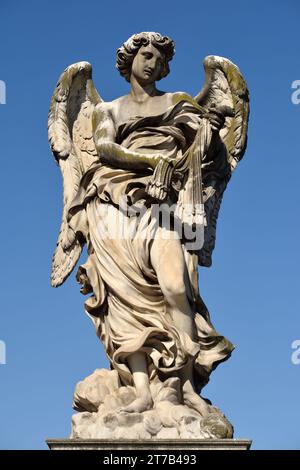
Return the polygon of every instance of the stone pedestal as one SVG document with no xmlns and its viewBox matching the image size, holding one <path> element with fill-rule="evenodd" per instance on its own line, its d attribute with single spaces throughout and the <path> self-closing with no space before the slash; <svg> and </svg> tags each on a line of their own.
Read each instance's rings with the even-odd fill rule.
<svg viewBox="0 0 300 470">
<path fill-rule="evenodd" d="M 133 451 L 144 450 L 155 451 L 159 450 L 166 451 L 178 451 L 223 450 L 249 450 L 252 442 L 251 440 L 243 439 L 190 439 L 192 440 L 185 439 L 147 440 L 149 441 L 135 440 L 120 440 L 112 441 L 97 439 L 49 439 L 46 441 L 51 451 L 52 450 L 93 450 L 102 451 L 106 450 L 125 451 Z"/>
</svg>

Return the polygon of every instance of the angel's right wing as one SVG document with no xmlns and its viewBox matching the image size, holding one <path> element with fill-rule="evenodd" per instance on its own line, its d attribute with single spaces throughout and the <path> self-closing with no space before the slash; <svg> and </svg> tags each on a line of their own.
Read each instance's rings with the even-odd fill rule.
<svg viewBox="0 0 300 470">
<path fill-rule="evenodd" d="M 84 242 L 72 229 L 68 223 L 68 213 L 70 205 L 78 190 L 80 182 L 82 176 L 97 158 L 97 153 L 93 139 L 92 124 L 92 114 L 95 106 L 102 101 L 95 88 L 92 79 L 92 66 L 87 62 L 79 62 L 68 67 L 60 77 L 51 100 L 48 121 L 48 132 L 51 149 L 62 173 L 64 190 L 64 203 L 62 221 L 56 248 L 53 258 L 52 264 L 51 283 L 53 287 L 57 287 L 63 283 L 73 270 L 80 256 Z"/>
</svg>

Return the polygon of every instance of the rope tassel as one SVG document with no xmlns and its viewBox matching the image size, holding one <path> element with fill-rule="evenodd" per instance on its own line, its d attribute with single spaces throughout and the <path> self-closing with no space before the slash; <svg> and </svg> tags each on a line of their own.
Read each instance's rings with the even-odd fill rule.
<svg viewBox="0 0 300 470">
<path fill-rule="evenodd" d="M 153 175 L 147 186 L 146 190 L 149 195 L 154 198 L 160 201 L 164 201 L 167 197 L 171 184 L 172 177 L 174 168 L 171 159 L 165 158 L 166 159 L 161 159 L 155 168 Z"/>
</svg>

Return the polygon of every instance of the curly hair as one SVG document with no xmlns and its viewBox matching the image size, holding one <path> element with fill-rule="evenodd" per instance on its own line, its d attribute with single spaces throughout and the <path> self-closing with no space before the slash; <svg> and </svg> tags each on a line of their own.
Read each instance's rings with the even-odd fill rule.
<svg viewBox="0 0 300 470">
<path fill-rule="evenodd" d="M 122 76 L 129 82 L 131 73 L 132 62 L 140 47 L 151 44 L 163 53 L 165 59 L 164 62 L 164 66 L 158 80 L 163 78 L 168 75 L 169 71 L 170 71 L 168 62 L 173 58 L 175 51 L 175 44 L 173 40 L 167 36 L 163 36 L 159 33 L 155 32 L 143 32 L 132 35 L 117 51 L 117 58 L 116 67 Z"/>
</svg>

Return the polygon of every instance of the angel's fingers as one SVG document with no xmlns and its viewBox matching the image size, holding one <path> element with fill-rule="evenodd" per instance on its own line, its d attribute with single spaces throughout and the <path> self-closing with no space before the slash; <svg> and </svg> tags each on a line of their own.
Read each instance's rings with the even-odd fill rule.
<svg viewBox="0 0 300 470">
<path fill-rule="evenodd" d="M 216 127 L 218 128 L 222 127 L 223 124 L 224 123 L 216 120 L 210 120 L 210 123 L 212 127 Z"/>
<path fill-rule="evenodd" d="M 210 111 L 209 109 L 209 114 L 218 116 L 223 118 L 224 116 L 224 115 L 223 111 L 216 109 L 211 109 Z"/>
<path fill-rule="evenodd" d="M 210 113 L 209 118 L 210 120 L 214 120 L 222 122 L 225 121 L 225 117 L 223 115 L 211 114 Z"/>
</svg>

